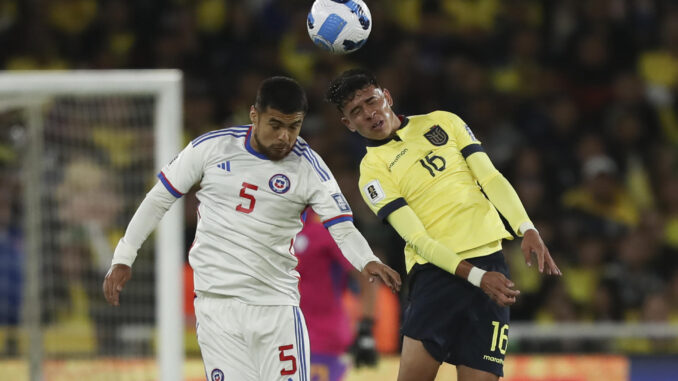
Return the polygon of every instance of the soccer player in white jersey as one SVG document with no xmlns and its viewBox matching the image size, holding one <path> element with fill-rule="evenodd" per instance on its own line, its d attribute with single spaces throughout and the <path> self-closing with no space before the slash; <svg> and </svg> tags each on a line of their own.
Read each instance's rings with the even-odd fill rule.
<svg viewBox="0 0 678 381">
<path fill-rule="evenodd" d="M 197 333 L 208 381 L 232 380 L 247 381 L 263 380 L 309 381 L 309 343 L 304 319 L 299 307 L 297 260 L 293 250 L 294 238 L 302 227 L 301 214 L 309 204 L 319 216 L 349 262 L 366 276 L 380 279 L 395 291 L 399 290 L 401 281 L 397 273 L 379 261 L 353 224 L 351 210 L 330 171 L 320 157 L 298 136 L 308 105 L 305 92 L 295 80 L 285 77 L 271 77 L 262 83 L 250 112 L 251 125 L 231 127 L 207 133 L 195 139 L 158 174 L 159 182 L 151 189 L 131 220 L 125 234 L 116 247 L 112 264 L 103 284 L 104 294 L 109 303 L 117 306 L 123 286 L 131 278 L 131 267 L 139 248 L 174 201 L 190 190 L 195 183 L 200 182 L 198 218 L 195 241 L 189 253 L 189 261 L 194 271 Z"/>
</svg>

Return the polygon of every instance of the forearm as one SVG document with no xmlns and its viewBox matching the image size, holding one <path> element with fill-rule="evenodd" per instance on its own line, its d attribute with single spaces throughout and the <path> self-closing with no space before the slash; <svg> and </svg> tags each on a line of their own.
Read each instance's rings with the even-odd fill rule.
<svg viewBox="0 0 678 381">
<path fill-rule="evenodd" d="M 331 226 L 327 229 L 333 238 L 344 256 L 358 271 L 362 271 L 365 266 L 370 262 L 379 260 L 373 253 L 368 243 L 362 235 L 349 220 Z"/>
<path fill-rule="evenodd" d="M 488 156 L 482 152 L 478 152 L 468 157 L 467 162 L 469 166 L 489 200 L 507 220 L 513 230 L 521 237 L 527 229 L 533 226 L 514 188 L 509 182 L 492 164 Z"/>
<path fill-rule="evenodd" d="M 422 223 L 411 208 L 407 205 L 398 209 L 389 215 L 387 220 L 401 236 L 404 240 L 414 248 L 418 255 L 425 259 L 429 262 L 452 274 L 456 274 L 456 271 L 461 259 L 454 251 L 430 237 Z"/>
<path fill-rule="evenodd" d="M 362 318 L 366 318 L 373 319 L 374 317 L 375 302 L 376 298 L 377 286 L 375 283 L 371 283 L 368 277 L 361 276 L 361 274 L 356 272 L 355 278 L 358 280 L 360 288 L 360 299 L 362 310 Z"/>
<path fill-rule="evenodd" d="M 127 227 L 125 234 L 116 247 L 113 258 L 112 264 L 124 264 L 131 267 L 136 257 L 137 252 L 150 234 L 156 227 L 166 212 L 176 199 L 164 187 L 161 183 L 157 183 L 148 193 L 138 208 Z"/>
</svg>

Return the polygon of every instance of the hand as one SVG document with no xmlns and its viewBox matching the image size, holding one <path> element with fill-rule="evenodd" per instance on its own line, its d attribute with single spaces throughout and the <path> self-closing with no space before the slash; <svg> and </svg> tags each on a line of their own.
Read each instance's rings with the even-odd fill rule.
<svg viewBox="0 0 678 381">
<path fill-rule="evenodd" d="M 131 277 L 131 267 L 123 264 L 112 265 L 105 277 L 103 284 L 103 289 L 104 295 L 109 304 L 115 306 L 119 306 L 119 296 L 125 284 Z"/>
<path fill-rule="evenodd" d="M 515 285 L 512 281 L 508 279 L 500 272 L 488 271 L 482 277 L 480 287 L 488 296 L 500 306 L 504 307 L 512 305 L 516 302 L 516 298 L 520 293 L 520 291 L 512 289 Z"/>
<path fill-rule="evenodd" d="M 356 338 L 350 350 L 353 357 L 355 367 L 359 368 L 364 365 L 367 366 L 375 366 L 377 362 L 378 356 L 372 331 L 374 320 L 370 318 L 363 318 L 359 324 Z"/>
<path fill-rule="evenodd" d="M 394 293 L 400 290 L 401 286 L 401 279 L 399 274 L 394 270 L 388 266 L 378 261 L 371 261 L 363 268 L 362 273 L 364 276 L 368 277 L 370 282 L 374 282 L 375 278 L 379 277 L 384 284 L 391 289 Z"/>
<path fill-rule="evenodd" d="M 523 252 L 526 263 L 528 266 L 532 266 L 532 254 L 535 254 L 537 258 L 539 272 L 543 273 L 546 268 L 546 274 L 551 275 L 562 275 L 562 273 L 557 266 L 552 258 L 548 249 L 541 238 L 538 232 L 534 229 L 530 229 L 525 232 L 521 245 L 521 248 Z"/>
</svg>

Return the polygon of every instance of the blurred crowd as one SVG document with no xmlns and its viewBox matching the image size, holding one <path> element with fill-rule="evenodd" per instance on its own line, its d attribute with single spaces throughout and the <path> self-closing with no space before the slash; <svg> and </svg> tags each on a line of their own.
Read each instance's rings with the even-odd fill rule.
<svg viewBox="0 0 678 381">
<path fill-rule="evenodd" d="M 356 223 L 376 251 L 391 266 L 404 272 L 402 243 L 388 226 L 382 225 L 363 204 L 357 187 L 358 165 L 364 151 L 363 141 L 340 125 L 336 110 L 322 100 L 330 79 L 344 69 L 357 66 L 371 69 L 394 97 L 396 112 L 407 115 L 442 109 L 456 113 L 469 124 L 496 166 L 511 181 L 565 276 L 551 280 L 526 267 L 516 241 L 505 243 L 505 253 L 521 297 L 512 311 L 513 320 L 528 320 L 546 324 L 583 321 L 678 322 L 678 3 L 671 0 L 367 0 L 374 21 L 371 36 L 363 48 L 347 56 L 329 55 L 313 45 L 304 26 L 311 1 L 283 0 L 0 0 L 0 68 L 6 70 L 176 68 L 184 72 L 184 131 L 187 139 L 216 128 L 249 123 L 247 114 L 260 80 L 279 73 L 297 78 L 309 91 L 310 109 L 301 134 L 321 154 L 338 179 L 354 211 Z M 676 341 L 620 343 L 628 351 L 678 350 Z M 8 131 L 0 131 L 0 165 L 4 171 L 15 168 Z M 0 252 L 19 235 L 1 218 Z M 195 212 L 194 200 L 187 198 L 188 246 Z M 0 191 L 0 218 L 10 213 L 12 205 Z"/>
</svg>

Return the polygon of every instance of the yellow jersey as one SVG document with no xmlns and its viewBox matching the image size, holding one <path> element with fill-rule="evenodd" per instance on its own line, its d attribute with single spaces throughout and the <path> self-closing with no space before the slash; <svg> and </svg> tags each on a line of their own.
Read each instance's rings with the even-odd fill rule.
<svg viewBox="0 0 678 381">
<path fill-rule="evenodd" d="M 394 211 L 406 205 L 410 207 L 420 219 L 430 236 L 464 259 L 490 254 L 501 249 L 501 240 L 513 237 L 506 229 L 495 207 L 485 196 L 465 160 L 471 154 L 482 151 L 481 145 L 465 122 L 455 114 L 442 111 L 435 111 L 428 114 L 405 117 L 394 138 L 381 141 L 368 141 L 367 152 L 361 163 L 359 184 L 363 198 L 367 204 L 383 221 Z M 417 254 L 409 243 L 405 248 L 407 272 L 417 263 L 428 263 L 425 259 Z"/>
</svg>

